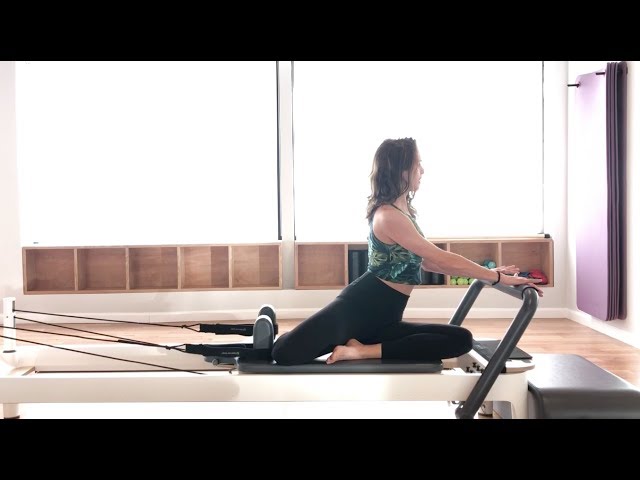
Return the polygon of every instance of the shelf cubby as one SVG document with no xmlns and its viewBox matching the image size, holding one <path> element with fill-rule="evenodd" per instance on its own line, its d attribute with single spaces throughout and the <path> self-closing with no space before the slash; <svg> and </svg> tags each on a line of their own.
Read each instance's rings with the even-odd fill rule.
<svg viewBox="0 0 640 480">
<path fill-rule="evenodd" d="M 130 290 L 155 290 L 178 289 L 178 277 L 177 248 L 172 246 L 146 246 L 144 247 L 129 247 L 129 277 L 130 281 L 129 286 Z"/>
<path fill-rule="evenodd" d="M 347 258 L 347 243 L 297 243 L 295 250 L 295 264 L 296 276 L 295 287 L 301 289 L 307 288 L 312 289 L 323 289 L 340 288 L 346 285 L 348 277 Z"/>
<path fill-rule="evenodd" d="M 181 247 L 181 289 L 225 289 L 230 288 L 229 261 L 229 246 L 225 245 L 219 245 L 215 246 L 187 246 Z"/>
<path fill-rule="evenodd" d="M 281 288 L 281 271 L 280 248 L 279 244 L 271 245 L 231 245 L 231 288 L 243 289 L 254 288 Z"/>
<path fill-rule="evenodd" d="M 485 240 L 479 241 L 466 240 L 462 241 L 448 242 L 449 246 L 449 251 L 463 256 L 477 263 L 481 264 L 486 260 L 493 260 L 497 265 L 501 265 L 500 258 L 500 250 L 498 241 L 493 241 Z"/>
<path fill-rule="evenodd" d="M 527 272 L 533 269 L 538 269 L 544 272 L 547 277 L 549 282 L 546 286 L 553 286 L 554 271 L 553 264 L 553 244 L 547 241 L 539 240 L 518 241 L 514 240 L 501 242 L 502 264 L 507 265 L 517 265 L 522 272 Z"/>
<path fill-rule="evenodd" d="M 25 293 L 38 292 L 72 292 L 76 290 L 75 271 L 75 250 L 72 248 L 39 248 L 31 250 L 23 250 L 23 266 L 24 288 Z"/>
<path fill-rule="evenodd" d="M 127 283 L 127 255 L 126 248 L 122 247 L 116 248 L 107 247 L 103 248 L 77 248 L 77 268 L 78 290 L 83 291 L 98 291 L 125 290 Z"/>
</svg>

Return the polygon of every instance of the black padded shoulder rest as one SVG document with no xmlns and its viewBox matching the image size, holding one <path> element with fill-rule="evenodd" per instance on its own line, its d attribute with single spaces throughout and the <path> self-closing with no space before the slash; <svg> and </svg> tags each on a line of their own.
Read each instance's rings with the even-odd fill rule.
<svg viewBox="0 0 640 480">
<path fill-rule="evenodd" d="M 535 368 L 528 372 L 528 382 L 530 397 L 529 403 L 530 417 L 537 418 L 589 419 L 640 419 L 640 390 L 629 382 L 600 367 L 583 357 L 573 354 L 534 354 Z"/>
</svg>

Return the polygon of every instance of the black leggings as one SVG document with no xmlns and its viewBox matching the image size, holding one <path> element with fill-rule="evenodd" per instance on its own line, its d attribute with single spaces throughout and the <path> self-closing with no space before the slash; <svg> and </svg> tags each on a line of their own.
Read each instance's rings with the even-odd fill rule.
<svg viewBox="0 0 640 480">
<path fill-rule="evenodd" d="M 382 358 L 415 361 L 438 361 L 459 356 L 471 350 L 472 346 L 472 333 L 463 327 L 446 324 L 421 324 L 402 321 L 403 313 L 408 301 L 408 296 L 390 287 L 368 271 L 350 284 L 329 304 L 302 322 L 289 332 L 279 336 L 274 345 L 272 355 L 277 364 L 291 365 L 307 363 L 332 351 L 338 345 L 344 345 L 348 340 L 353 338 L 365 344 L 382 343 Z"/>
</svg>

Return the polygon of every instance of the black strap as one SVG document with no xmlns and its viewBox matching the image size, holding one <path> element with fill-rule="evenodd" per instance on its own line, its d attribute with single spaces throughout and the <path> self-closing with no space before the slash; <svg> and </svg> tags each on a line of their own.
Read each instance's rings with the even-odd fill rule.
<svg viewBox="0 0 640 480">
<path fill-rule="evenodd" d="M 253 332 L 254 324 L 199 324 L 199 333 L 212 333 L 222 335 L 235 334 L 245 336 L 252 336 Z M 274 334 L 278 335 L 278 324 L 274 324 Z"/>
<path fill-rule="evenodd" d="M 253 335 L 253 324 L 199 324 L 200 332 L 205 333 L 210 333 L 226 335 L 227 334 L 234 334 L 246 336 L 250 336 Z"/>
<path fill-rule="evenodd" d="M 253 348 L 253 344 L 245 343 L 237 343 L 235 344 L 216 345 L 204 344 L 185 344 L 185 351 L 188 353 L 197 354 L 205 356 L 222 357 L 239 358 L 245 360 L 272 360 L 271 353 L 272 349 L 261 348 L 257 349 Z"/>
</svg>

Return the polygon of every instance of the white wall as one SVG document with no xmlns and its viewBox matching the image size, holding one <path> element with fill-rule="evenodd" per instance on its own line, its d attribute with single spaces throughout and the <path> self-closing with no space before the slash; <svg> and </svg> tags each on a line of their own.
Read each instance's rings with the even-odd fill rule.
<svg viewBox="0 0 640 480">
<path fill-rule="evenodd" d="M 575 224 L 572 220 L 580 206 L 575 199 L 576 182 L 580 174 L 580 165 L 570 148 L 568 152 L 568 206 L 567 215 L 568 221 L 567 268 L 568 274 L 566 292 L 570 318 L 613 337 L 640 348 L 640 321 L 637 317 L 640 313 L 640 304 L 637 296 L 634 296 L 635 274 L 640 266 L 640 247 L 633 241 L 640 238 L 640 222 L 632 222 L 640 210 L 640 198 L 637 192 L 640 187 L 640 169 L 638 165 L 638 153 L 637 138 L 633 133 L 635 129 L 635 117 L 640 111 L 639 99 L 635 94 L 635 88 L 640 88 L 640 76 L 634 75 L 640 62 L 628 62 L 628 81 L 627 154 L 626 177 L 627 233 L 626 238 L 627 252 L 626 271 L 627 293 L 627 319 L 621 320 L 603 321 L 578 310 L 577 305 L 576 270 L 576 258 L 575 245 L 576 237 Z M 604 69 L 608 61 L 568 62 L 569 83 L 574 83 L 578 75 Z M 570 95 L 568 105 L 569 122 L 573 115 L 573 97 Z"/>
<path fill-rule="evenodd" d="M 190 312 L 201 312 L 197 319 L 252 319 L 261 303 L 272 303 L 282 318 L 299 318 L 320 308 L 335 297 L 337 290 L 293 290 L 293 190 L 283 189 L 283 290 L 143 293 L 114 294 L 22 295 L 21 250 L 19 232 L 15 126 L 15 74 L 13 62 L 0 62 L 0 203 L 0 296 L 15 296 L 18 309 L 108 317 L 108 313 L 123 313 L 141 321 L 153 317 L 153 321 L 182 320 Z M 566 196 L 567 62 L 545 62 L 545 138 L 545 229 L 555 241 L 555 287 L 545 289 L 536 317 L 567 317 L 567 292 L 567 245 Z M 465 289 L 419 289 L 411 296 L 407 312 L 407 317 L 448 318 L 458 304 Z M 290 108 L 290 71 L 285 64 L 282 71 L 281 120 L 284 129 L 281 135 L 282 180 L 290 179 L 293 153 Z M 470 316 L 512 318 L 520 306 L 517 300 L 487 288 L 479 298 Z M 499 192 L 503 201 L 521 202 L 526 210 L 526 194 L 513 185 L 501 188 Z M 497 191 L 490 190 L 484 202 L 496 201 Z"/>
<path fill-rule="evenodd" d="M 0 296 L 14 296 L 20 289 L 22 270 L 19 230 L 16 149 L 15 95 L 14 80 L 15 73 L 14 62 L 0 62 Z"/>
</svg>

